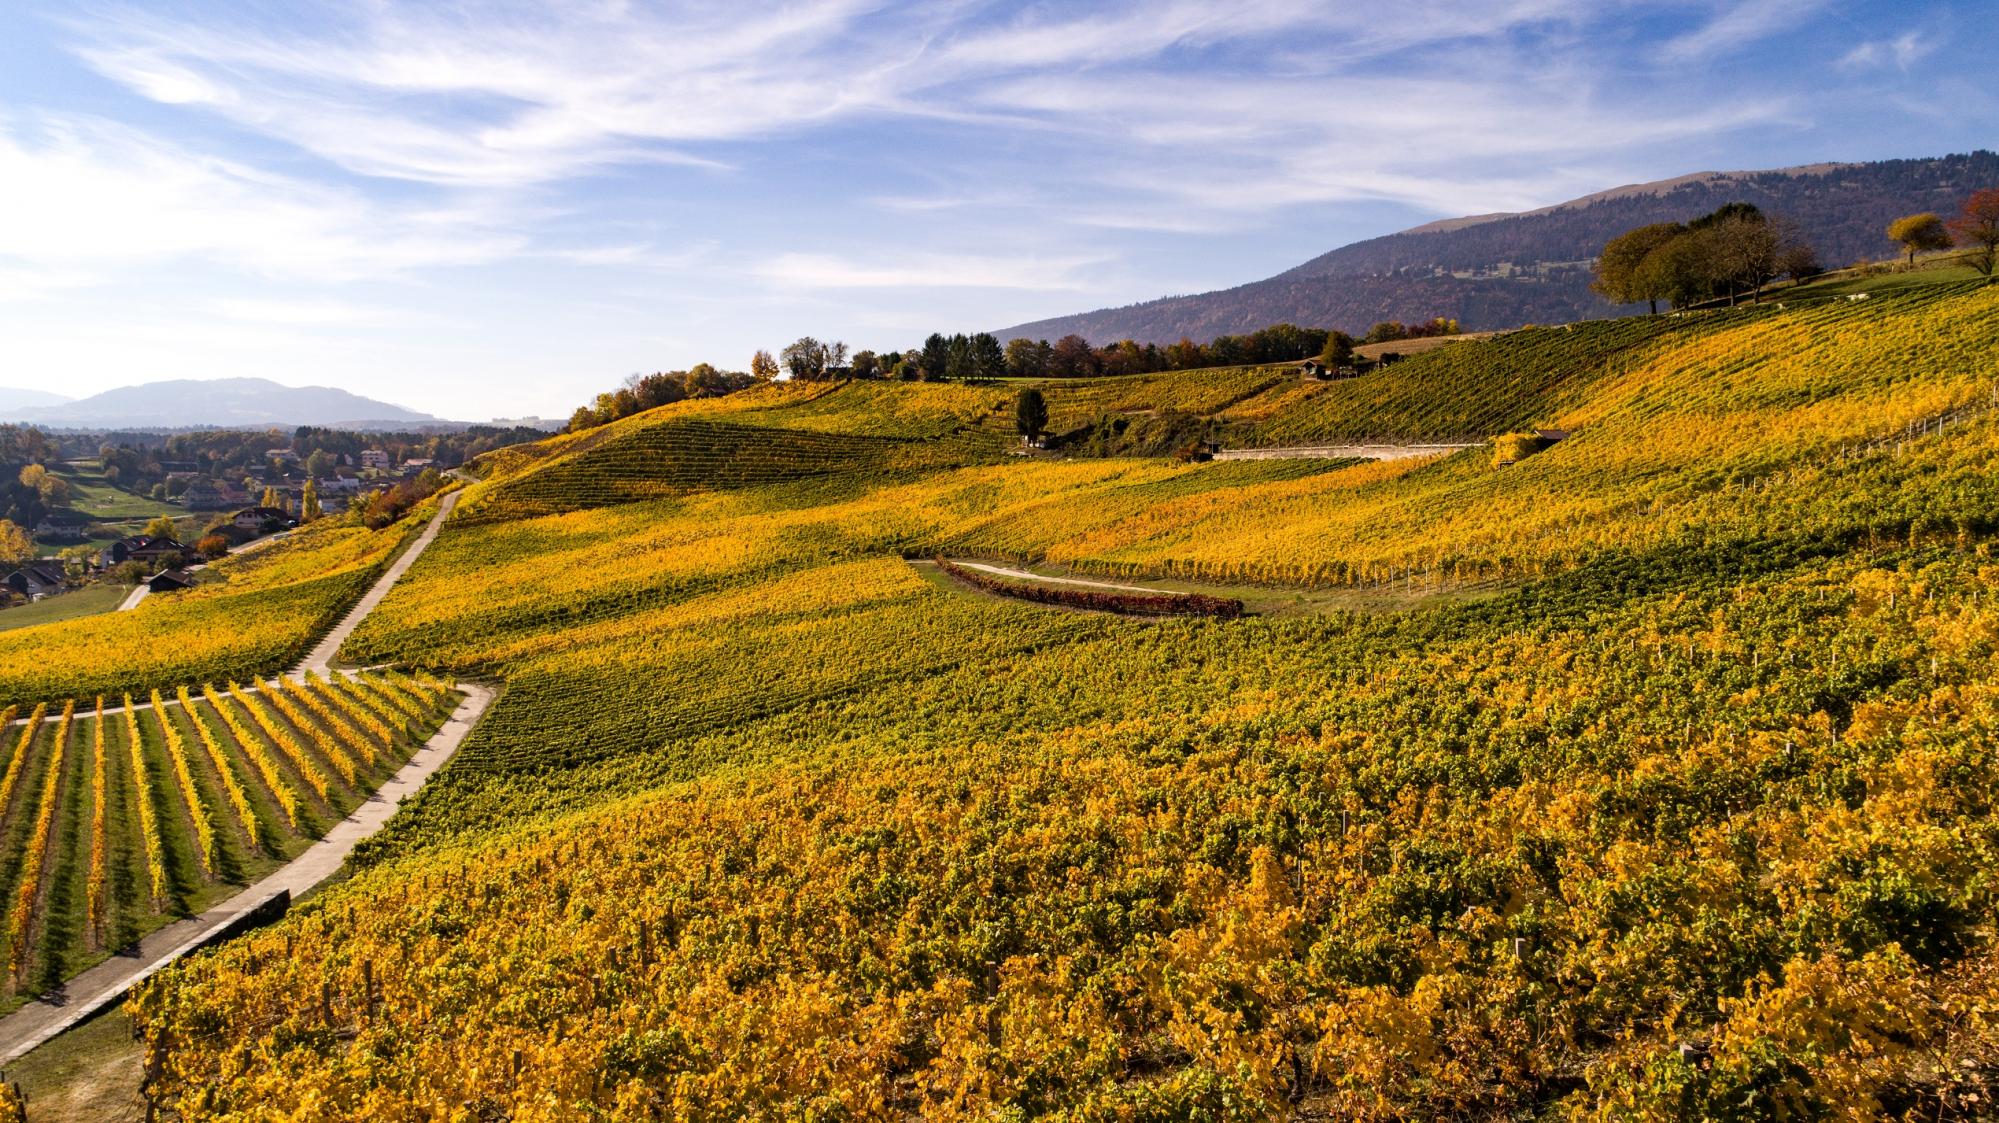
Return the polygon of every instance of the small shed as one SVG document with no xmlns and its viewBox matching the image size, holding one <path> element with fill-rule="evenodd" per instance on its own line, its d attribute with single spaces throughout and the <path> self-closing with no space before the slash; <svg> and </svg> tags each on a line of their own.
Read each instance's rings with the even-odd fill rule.
<svg viewBox="0 0 1999 1123">
<path fill-rule="evenodd" d="M 192 575 L 182 569 L 167 569 L 151 577 L 146 584 L 151 593 L 157 594 L 178 591 L 192 587 L 195 583 Z"/>
</svg>

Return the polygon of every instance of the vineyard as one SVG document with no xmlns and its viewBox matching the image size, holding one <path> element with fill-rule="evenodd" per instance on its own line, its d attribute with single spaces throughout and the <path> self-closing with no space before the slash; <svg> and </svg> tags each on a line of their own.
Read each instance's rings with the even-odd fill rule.
<svg viewBox="0 0 1999 1123">
<path fill-rule="evenodd" d="M 386 567 L 413 527 L 435 510 L 426 504 L 410 518 L 379 531 L 323 523 L 298 531 L 268 548 L 221 560 L 212 567 L 223 580 L 169 596 L 150 597 L 135 610 L 0 632 L 0 704 L 24 705 L 137 691 L 189 681 L 244 679 L 271 674 L 292 665 Z"/>
<path fill-rule="evenodd" d="M 426 676 L 371 674 L 187 688 L 6 711 L 0 723 L 5 763 L 0 778 L 0 893 L 5 893 L 4 932 L 0 937 L 7 1007 L 50 987 L 175 916 L 193 914 L 286 860 L 340 819 L 400 765 L 451 709 L 450 685 Z"/>
<path fill-rule="evenodd" d="M 274 689 L 244 671 L 199 691 L 19 689 L 0 798 L 7 951 L 28 983 L 72 967 L 148 921 L 297 848 L 408 749 L 346 752 L 374 721 L 436 722 L 453 678 L 487 676 L 504 686 L 460 751 L 353 855 L 353 872 L 273 924 L 163 971 L 132 996 L 154 1105 L 183 1117 L 595 1119 L 1926 1119 L 1978 1117 L 1999 1096 L 1999 819 L 1990 790 L 1999 717 L 1999 289 L 1945 284 L 1872 299 L 1536 329 L 1440 348 L 1351 381 L 1311 383 L 1284 369 L 1181 372 L 1046 386 L 1054 428 L 1176 413 L 1265 444 L 1492 436 L 1540 427 L 1570 432 L 1529 457 L 1198 462 L 1091 455 L 1007 455 L 1010 388 L 887 384 L 777 386 L 673 406 L 486 459 L 461 511 L 346 643 L 342 658 L 408 672 Z M 943 556 L 1031 562 L 1092 574 L 1316 591 L 1311 614 L 1135 619 L 986 594 L 904 560 Z M 324 580 L 307 553 L 243 564 L 228 596 L 276 595 Z M 375 564 L 373 546 L 329 539 L 309 549 L 355 573 Z M 163 675 L 80 658 L 68 675 Z"/>
</svg>

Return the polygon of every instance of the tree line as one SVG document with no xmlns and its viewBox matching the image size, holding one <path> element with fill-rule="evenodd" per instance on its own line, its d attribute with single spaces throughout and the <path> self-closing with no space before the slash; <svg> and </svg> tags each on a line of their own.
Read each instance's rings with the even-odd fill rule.
<svg viewBox="0 0 1999 1123">
<path fill-rule="evenodd" d="M 1610 240 L 1599 254 L 1593 290 L 1619 304 L 1647 303 L 1655 313 L 1661 299 L 1677 307 L 1723 298 L 1732 306 L 1741 295 L 1758 293 L 1769 282 L 1785 275 L 1802 281 L 1823 271 L 1815 252 L 1789 220 L 1766 214 L 1751 203 L 1728 203 L 1688 223 L 1657 223 L 1639 227 Z"/>
<path fill-rule="evenodd" d="M 1354 345 L 1458 333 L 1458 320 L 1438 317 L 1412 325 L 1390 320 L 1379 323 L 1358 339 L 1340 331 L 1279 323 L 1247 333 L 1222 335 L 1202 344 L 1187 337 L 1166 346 L 1126 339 L 1099 346 L 1074 333 L 1055 341 L 1016 338 L 1003 345 L 993 333 L 930 334 L 920 345 L 903 350 L 853 350 L 847 343 L 804 336 L 778 351 L 757 350 L 747 372 L 724 372 L 704 363 L 685 371 L 630 376 L 619 389 L 603 393 L 571 415 L 568 432 L 580 431 L 676 401 L 728 394 L 784 378 L 800 382 L 872 379 L 911 381 L 984 381 L 1002 378 L 1074 378 L 1294 362 L 1313 357 L 1333 366 L 1351 365 Z"/>
<path fill-rule="evenodd" d="M 1689 222 L 1654 223 L 1631 229 L 1607 242 L 1598 256 L 1592 290 L 1618 304 L 1646 303 L 1655 314 L 1662 300 L 1677 308 L 1722 299 L 1732 305 L 1744 294 L 1759 296 L 1762 288 L 1778 278 L 1803 281 L 1824 272 L 1817 254 L 1791 220 L 1767 214 L 1749 202 L 1732 202 Z M 1989 277 L 1999 254 L 1999 187 L 1973 192 L 1956 218 L 1947 221 L 1931 211 L 1907 215 L 1890 222 L 1885 234 L 1904 251 L 1912 268 L 1917 254 L 1961 245 L 1970 248 L 1965 262 Z"/>
</svg>

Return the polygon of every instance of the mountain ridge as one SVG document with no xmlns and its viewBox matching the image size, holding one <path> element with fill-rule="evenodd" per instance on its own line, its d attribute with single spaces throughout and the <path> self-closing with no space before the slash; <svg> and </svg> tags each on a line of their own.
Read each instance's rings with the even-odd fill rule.
<svg viewBox="0 0 1999 1123">
<path fill-rule="evenodd" d="M 1746 201 L 1796 222 L 1828 266 L 1887 256 L 1894 250 L 1882 231 L 1895 216 L 1922 210 L 1953 211 L 1973 189 L 1999 184 L 1999 153 L 1980 151 L 1946 156 L 1856 163 L 1823 162 L 1761 171 L 1701 172 L 1609 188 L 1535 210 L 1443 219 L 1335 248 L 1262 280 L 1190 295 L 1178 295 L 1018 324 L 995 332 L 1002 340 L 1080 335 L 1100 344 L 1124 338 L 1164 345 L 1185 336 L 1200 340 L 1286 322 L 1358 333 L 1383 320 L 1422 321 L 1438 315 L 1457 319 L 1466 330 L 1491 330 L 1615 315 L 1631 309 L 1608 304 L 1589 290 L 1589 262 L 1605 241 L 1627 229 L 1652 222 L 1684 221 L 1728 202 Z"/>
<path fill-rule="evenodd" d="M 290 387 L 266 378 L 242 378 L 165 380 L 115 388 L 80 399 L 44 406 L 4 406 L 7 420 L 53 427 L 78 429 L 296 426 L 356 427 L 363 425 L 424 425 L 445 423 L 440 418 L 337 388 L 322 386 Z"/>
</svg>

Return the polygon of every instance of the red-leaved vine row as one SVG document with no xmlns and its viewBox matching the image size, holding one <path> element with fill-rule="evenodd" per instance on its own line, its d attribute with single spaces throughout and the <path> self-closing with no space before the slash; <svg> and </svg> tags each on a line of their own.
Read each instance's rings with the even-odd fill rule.
<svg viewBox="0 0 1999 1123">
<path fill-rule="evenodd" d="M 956 565 L 938 557 L 935 562 L 942 571 L 958 580 L 986 592 L 1040 603 L 1142 616 L 1203 616 L 1224 619 L 1239 619 L 1245 612 L 1241 600 L 1186 593 L 1143 594 L 1081 587 L 1010 582 Z"/>
</svg>

